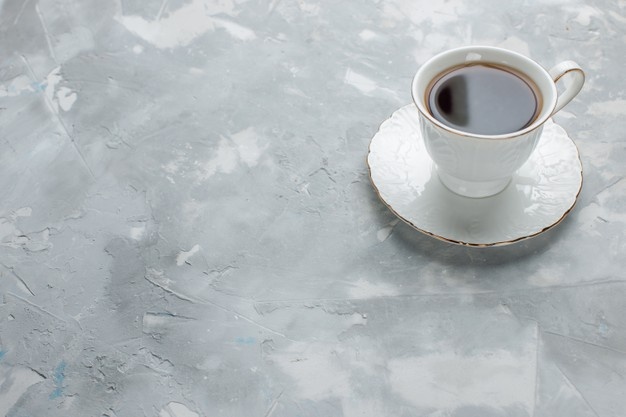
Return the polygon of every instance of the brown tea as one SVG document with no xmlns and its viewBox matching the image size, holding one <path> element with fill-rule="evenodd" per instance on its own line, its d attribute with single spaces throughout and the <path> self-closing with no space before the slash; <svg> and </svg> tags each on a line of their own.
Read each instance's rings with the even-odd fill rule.
<svg viewBox="0 0 626 417">
<path fill-rule="evenodd" d="M 456 67 L 443 73 L 433 82 L 428 90 L 428 107 L 433 117 L 442 123 L 455 129 L 473 134 L 492 135 L 506 134 L 521 130 L 530 125 L 537 117 L 541 105 L 537 87 L 529 80 L 512 70 L 499 65 L 471 64 Z"/>
</svg>

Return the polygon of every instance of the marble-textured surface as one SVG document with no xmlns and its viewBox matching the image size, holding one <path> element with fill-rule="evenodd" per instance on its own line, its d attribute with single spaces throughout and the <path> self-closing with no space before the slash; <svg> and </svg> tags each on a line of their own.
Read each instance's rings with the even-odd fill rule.
<svg viewBox="0 0 626 417">
<path fill-rule="evenodd" d="M 0 0 L 0 415 L 15 417 L 44 416 L 203 416 L 474 416 L 599 417 L 622 416 L 626 407 L 626 161 L 626 2 L 621 0 L 463 1 L 381 0 L 350 2 L 311 0 Z M 585 89 L 555 118 L 580 148 L 585 177 L 579 202 L 567 220 L 549 232 L 510 247 L 483 249 L 459 247 L 424 236 L 398 221 L 375 196 L 365 162 L 369 141 L 384 118 L 410 101 L 409 82 L 420 63 L 443 49 L 470 44 L 496 45 L 523 52 L 548 67 L 571 58 L 588 71 Z"/>
</svg>

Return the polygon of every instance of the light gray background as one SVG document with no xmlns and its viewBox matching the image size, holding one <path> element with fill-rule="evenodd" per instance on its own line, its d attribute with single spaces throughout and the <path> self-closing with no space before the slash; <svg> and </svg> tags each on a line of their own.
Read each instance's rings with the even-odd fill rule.
<svg viewBox="0 0 626 417">
<path fill-rule="evenodd" d="M 44 416 L 439 416 L 532 416 L 603 417 L 623 415 L 626 404 L 626 141 L 626 3 L 622 1 L 469 1 L 163 0 L 0 0 L 0 414 L 15 417 Z M 555 118 L 579 146 L 585 172 L 583 190 L 577 206 L 564 223 L 544 235 L 512 246 L 483 250 L 454 246 L 423 236 L 397 220 L 378 199 L 370 185 L 365 159 L 369 141 L 383 120 L 410 100 L 410 81 L 418 66 L 435 53 L 469 43 L 502 46 L 528 55 L 547 67 L 570 58 L 587 71 L 585 90 Z"/>
</svg>

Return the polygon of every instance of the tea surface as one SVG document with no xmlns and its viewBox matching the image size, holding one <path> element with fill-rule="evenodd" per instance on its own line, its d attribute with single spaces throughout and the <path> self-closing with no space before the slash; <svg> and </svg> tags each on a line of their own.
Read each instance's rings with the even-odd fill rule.
<svg viewBox="0 0 626 417">
<path fill-rule="evenodd" d="M 431 114 L 439 121 L 450 127 L 473 134 L 494 135 L 516 132 L 530 125 L 536 118 L 539 106 L 536 89 L 520 76 L 503 67 L 479 64 L 472 64 L 458 67 L 442 74 L 433 84 L 428 93 L 428 103 Z"/>
</svg>

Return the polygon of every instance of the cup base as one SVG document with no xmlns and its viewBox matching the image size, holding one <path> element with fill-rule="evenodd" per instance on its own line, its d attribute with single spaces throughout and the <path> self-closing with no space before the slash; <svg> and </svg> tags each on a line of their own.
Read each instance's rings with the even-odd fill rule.
<svg viewBox="0 0 626 417">
<path fill-rule="evenodd" d="M 439 170 L 437 170 L 438 175 L 442 183 L 451 191 L 462 196 L 472 198 L 481 198 L 493 196 L 504 190 L 510 182 L 512 178 L 511 176 L 501 179 L 486 181 L 470 181 L 464 180 L 454 177 Z"/>
</svg>

